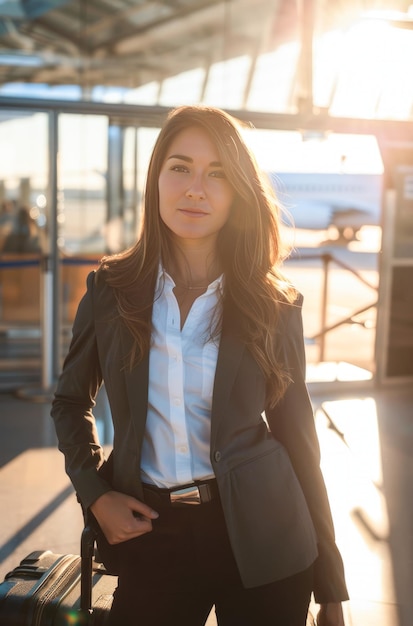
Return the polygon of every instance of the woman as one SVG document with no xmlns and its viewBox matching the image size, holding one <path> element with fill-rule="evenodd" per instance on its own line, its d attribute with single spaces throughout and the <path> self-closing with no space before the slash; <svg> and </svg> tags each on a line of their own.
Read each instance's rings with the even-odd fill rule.
<svg viewBox="0 0 413 626">
<path fill-rule="evenodd" d="M 341 558 L 336 546 L 328 501 L 319 463 L 319 450 L 312 411 L 304 380 L 305 370 L 301 312 L 302 298 L 280 273 L 282 252 L 277 206 L 240 134 L 237 121 L 219 109 L 190 105 L 172 111 L 158 137 L 148 169 L 143 226 L 136 245 L 122 254 L 104 258 L 97 272 L 91 274 L 75 320 L 71 346 L 63 368 L 52 409 L 60 446 L 66 458 L 66 467 L 83 506 L 98 523 L 100 552 L 107 567 L 119 575 L 109 623 L 118 626 L 181 624 L 191 626 L 203 625 L 214 604 L 219 626 L 304 626 L 312 590 L 320 605 L 319 626 L 344 626 L 340 601 L 348 599 Z M 104 381 L 114 424 L 114 450 L 106 462 L 97 437 L 92 411 L 96 394 Z"/>
</svg>

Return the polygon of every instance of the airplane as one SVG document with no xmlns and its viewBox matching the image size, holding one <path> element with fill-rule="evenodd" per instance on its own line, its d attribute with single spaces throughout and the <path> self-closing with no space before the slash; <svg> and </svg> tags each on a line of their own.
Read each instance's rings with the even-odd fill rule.
<svg viewBox="0 0 413 626">
<path fill-rule="evenodd" d="M 380 225 L 381 215 L 382 174 L 351 173 L 268 172 L 269 179 L 283 208 L 282 214 L 285 225 L 302 229 L 335 231 L 335 241 L 342 243 L 346 243 L 358 238 L 358 233 L 363 226 Z"/>
</svg>

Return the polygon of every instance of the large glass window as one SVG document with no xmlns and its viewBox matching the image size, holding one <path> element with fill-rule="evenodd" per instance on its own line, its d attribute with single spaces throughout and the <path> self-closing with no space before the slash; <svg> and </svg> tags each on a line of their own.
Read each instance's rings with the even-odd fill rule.
<svg viewBox="0 0 413 626">
<path fill-rule="evenodd" d="M 160 129 L 142 127 L 144 128 L 126 127 L 124 131 L 123 156 L 123 166 L 124 216 L 123 222 L 125 246 L 131 246 L 135 242 L 140 227 L 142 215 L 142 201 L 146 180 L 146 176 L 150 155 Z"/>
<path fill-rule="evenodd" d="M 47 125 L 49 117 L 43 113 L 28 114 L 12 111 L 7 112 L 3 111 L 0 116 L 0 219 L 0 253 L 1 301 L 0 318 L 2 327 L 8 333 L 24 325 L 34 327 L 38 326 L 40 319 L 40 257 L 46 243 L 48 220 L 48 161 L 47 157 L 48 139 Z"/>
<path fill-rule="evenodd" d="M 4 385 L 15 385 L 15 370 L 40 372 L 40 354 L 42 307 L 41 260 L 47 240 L 49 222 L 48 169 L 48 115 L 44 113 L 28 113 L 2 110 L 0 114 L 0 320 L 0 366 Z"/>
<path fill-rule="evenodd" d="M 142 201 L 149 158 L 159 129 L 133 126 L 118 117 L 114 121 L 106 115 L 57 114 L 58 142 L 49 141 L 49 117 L 45 113 L 25 114 L 1 114 L 0 139 L 2 145 L 0 193 L 3 209 L 1 229 L 1 324 L 10 332 L 17 326 L 26 332 L 34 326 L 38 344 L 41 333 L 41 259 L 57 247 L 59 272 L 53 303 L 65 340 L 70 337 L 70 330 L 80 299 L 84 293 L 87 274 L 96 267 L 104 254 L 118 251 L 135 243 L 142 216 Z M 381 158 L 374 138 L 273 131 L 251 131 L 244 134 L 262 168 L 266 170 L 284 208 L 283 239 L 293 246 L 293 253 L 285 265 L 285 271 L 305 297 L 303 313 L 309 381 L 344 380 L 373 377 L 378 274 L 377 257 L 381 242 Z M 38 251 L 6 252 L 4 241 L 17 216 L 8 212 L 17 210 L 21 203 L 27 205 L 38 245 Z M 57 192 L 55 203 L 50 189 L 49 156 L 53 164 L 53 148 L 58 145 Z M 53 218 L 57 218 L 56 241 L 49 241 L 55 235 Z M 24 357 L 31 353 L 26 341 Z M 3 344 L 3 353 L 10 349 Z"/>
<path fill-rule="evenodd" d="M 108 228 L 106 206 L 108 152 L 107 145 L 108 121 L 105 116 L 62 114 L 59 117 L 59 168 L 58 179 L 59 183 L 58 204 L 58 246 L 64 255 L 91 253 L 102 254 L 105 250 L 105 242 Z"/>
<path fill-rule="evenodd" d="M 283 222 L 282 239 L 293 247 L 285 265 L 285 272 L 304 296 L 303 317 L 307 362 L 307 377 L 309 382 L 368 380 L 374 378 L 374 350 L 378 289 L 378 255 L 381 245 L 381 197 L 383 165 L 375 137 L 369 136 L 255 130 L 246 132 L 246 139 L 253 149 L 262 168 L 267 171 L 282 208 Z"/>
</svg>

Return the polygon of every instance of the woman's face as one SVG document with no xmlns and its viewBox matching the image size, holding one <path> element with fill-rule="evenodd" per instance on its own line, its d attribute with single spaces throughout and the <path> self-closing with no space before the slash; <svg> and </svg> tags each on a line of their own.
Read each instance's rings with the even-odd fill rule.
<svg viewBox="0 0 413 626">
<path fill-rule="evenodd" d="M 226 178 L 216 147 L 203 129 L 196 127 L 189 127 L 178 134 L 171 143 L 162 166 L 158 181 L 160 216 L 164 223 L 181 242 L 202 241 L 214 245 L 219 232 L 228 219 L 235 192 Z"/>
</svg>

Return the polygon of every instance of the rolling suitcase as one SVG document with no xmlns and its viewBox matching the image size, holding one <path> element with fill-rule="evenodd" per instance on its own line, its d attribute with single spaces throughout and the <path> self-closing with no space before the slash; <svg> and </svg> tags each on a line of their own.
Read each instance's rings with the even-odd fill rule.
<svg viewBox="0 0 413 626">
<path fill-rule="evenodd" d="M 68 554 L 61 555 L 46 551 L 35 551 L 28 555 L 19 565 L 6 575 L 5 579 L 0 585 L 0 626 L 104 626 L 108 616 L 118 578 L 107 573 L 103 565 L 94 559 L 95 533 L 88 525 L 82 532 L 80 556 Z"/>
</svg>

